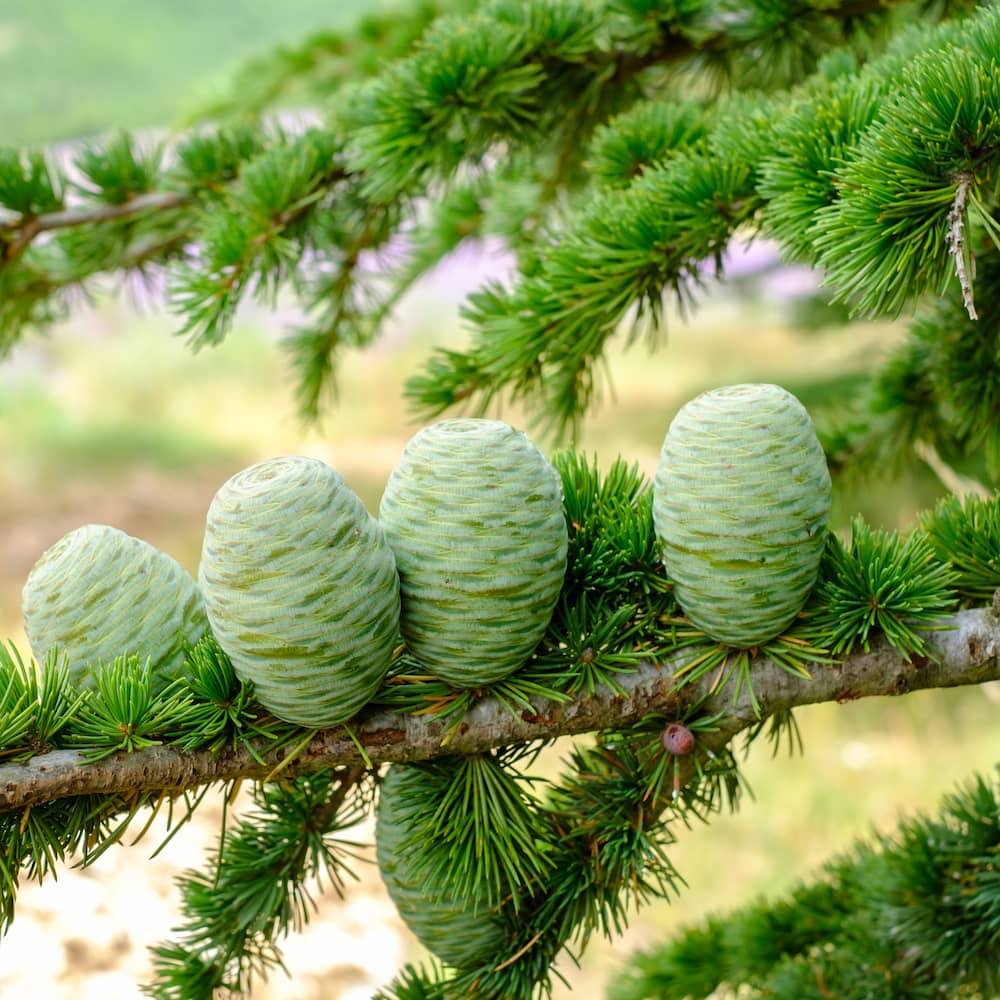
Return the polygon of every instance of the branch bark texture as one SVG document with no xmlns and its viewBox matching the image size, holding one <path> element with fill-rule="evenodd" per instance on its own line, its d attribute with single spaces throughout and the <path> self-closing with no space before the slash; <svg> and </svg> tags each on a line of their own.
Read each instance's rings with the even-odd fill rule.
<svg viewBox="0 0 1000 1000">
<path fill-rule="evenodd" d="M 673 674 L 685 659 L 642 665 L 636 672 L 618 678 L 625 694 L 606 689 L 563 705 L 540 699 L 516 716 L 494 699 L 485 699 L 468 712 L 446 744 L 444 724 L 424 717 L 383 712 L 363 713 L 351 726 L 372 763 L 426 760 L 447 754 L 471 754 L 506 745 L 627 725 L 654 711 L 670 716 L 703 697 L 705 712 L 723 714 L 712 743 L 719 746 L 758 721 L 746 690 L 734 701 L 729 686 L 711 693 L 712 677 L 678 688 Z M 869 652 L 858 652 L 836 665 L 814 664 L 811 681 L 794 677 L 769 660 L 756 660 L 752 667 L 753 684 L 764 717 L 786 709 L 822 702 L 844 702 L 864 697 L 901 695 L 916 690 L 976 684 L 1000 678 L 1000 613 L 988 608 L 960 612 L 946 623 L 951 627 L 926 634 L 931 657 L 914 657 L 910 663 L 880 638 Z M 77 751 L 59 750 L 35 757 L 25 764 L 0 765 L 0 811 L 14 810 L 73 795 L 182 790 L 216 780 L 265 778 L 281 760 L 283 751 L 271 754 L 262 765 L 246 750 L 182 752 L 166 745 L 86 764 Z M 280 773 L 285 776 L 362 763 L 357 746 L 342 726 L 322 732 Z"/>
</svg>

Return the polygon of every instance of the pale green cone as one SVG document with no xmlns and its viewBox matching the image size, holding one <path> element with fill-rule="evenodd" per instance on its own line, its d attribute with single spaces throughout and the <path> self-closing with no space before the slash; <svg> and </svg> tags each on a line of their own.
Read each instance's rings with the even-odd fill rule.
<svg viewBox="0 0 1000 1000">
<path fill-rule="evenodd" d="M 808 413 L 794 396 L 774 384 L 743 384 L 704 393 L 683 406 L 670 425 L 660 456 L 654 488 L 654 521 L 668 575 L 674 580 L 676 597 L 687 616 L 712 639 L 742 648 L 756 646 L 782 633 L 802 608 L 817 578 L 831 503 L 831 483 L 823 452 Z"/>
<path fill-rule="evenodd" d="M 30 573 L 24 587 L 22 600 L 25 631 L 34 656 L 40 662 L 55 648 L 66 658 L 73 681 L 87 685 L 94 667 L 124 654 L 135 654 L 142 660 L 150 659 L 155 683 L 160 687 L 178 674 L 183 666 L 185 648 L 194 645 L 208 628 L 201 596 L 192 577 L 176 561 L 148 543 L 107 525 L 87 525 L 67 534 L 43 554 Z"/>
<path fill-rule="evenodd" d="M 422 783 L 428 781 L 417 765 L 393 764 L 380 787 L 376 829 L 377 861 L 384 883 L 401 917 L 420 942 L 446 964 L 460 968 L 474 967 L 497 959 L 505 945 L 506 935 L 499 919 L 481 907 L 460 903 L 449 893 L 446 885 L 414 866 L 422 846 L 407 835 L 407 805 L 422 791 Z"/>
<path fill-rule="evenodd" d="M 208 514 L 199 578 L 213 633 L 241 678 L 254 684 L 258 700 L 280 719 L 309 727 L 328 727 L 348 720 L 372 698 L 388 671 L 399 622 L 399 590 L 393 555 L 378 524 L 338 473 L 320 461 L 297 456 L 267 460 L 233 476 L 216 494 Z"/>
<path fill-rule="evenodd" d="M 531 654 L 548 625 L 565 576 L 567 535 L 558 473 L 524 434 L 497 420 L 464 419 L 443 421 L 422 430 L 411 439 L 390 477 L 381 502 L 380 519 L 397 560 L 402 592 L 402 631 L 409 648 L 427 669 L 454 686 L 469 688 L 492 684 L 516 670 Z"/>
</svg>

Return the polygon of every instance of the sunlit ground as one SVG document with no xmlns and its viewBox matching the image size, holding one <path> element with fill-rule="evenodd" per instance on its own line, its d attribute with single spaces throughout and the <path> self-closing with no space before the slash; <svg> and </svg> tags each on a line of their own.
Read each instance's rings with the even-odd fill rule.
<svg viewBox="0 0 1000 1000">
<path fill-rule="evenodd" d="M 249 310 L 223 347 L 193 358 L 156 305 L 139 315 L 123 301 L 105 302 L 97 312 L 82 311 L 49 338 L 30 340 L 0 370 L 0 633 L 21 642 L 19 590 L 34 559 L 63 533 L 86 522 L 109 522 L 150 541 L 196 570 L 205 511 L 216 488 L 233 472 L 265 456 L 296 452 L 322 457 L 343 474 L 372 510 L 404 442 L 416 427 L 402 400 L 402 384 L 436 342 L 462 340 L 453 307 L 464 273 L 446 272 L 404 303 L 380 346 L 344 359 L 338 402 L 319 427 L 303 428 L 295 414 L 284 357 L 276 346 L 284 317 Z M 577 996 L 597 996 L 638 945 L 647 946 L 709 910 L 738 905 L 761 892 L 778 892 L 871 827 L 887 831 L 904 811 L 930 807 L 959 780 L 1000 760 L 999 689 L 989 687 L 807 709 L 798 714 L 806 746 L 804 757 L 771 759 L 765 744 L 754 749 L 745 768 L 757 799 L 745 801 L 739 814 L 680 834 L 672 856 L 689 885 L 677 900 L 644 909 L 623 939 L 590 947 L 581 970 L 563 968 Z M 58 885 L 24 887 L 15 926 L 0 948 L 0 993 L 41 997 L 134 997 L 149 968 L 145 948 L 166 936 L 180 913 L 172 880 L 186 867 L 198 865 L 217 828 L 220 811 L 211 803 L 156 861 L 145 860 L 158 841 L 110 852 L 93 872 L 61 874 Z M 809 372 L 836 373 L 868 369 L 897 334 L 876 326 L 801 335 L 790 331 L 780 315 L 712 293 L 691 326 L 670 321 L 667 346 L 651 357 L 641 347 L 611 360 L 616 392 L 585 425 L 579 444 L 607 462 L 620 452 L 651 472 L 666 426 L 679 405 L 703 387 L 760 378 L 799 387 Z M 286 948 L 292 982 L 278 973 L 254 997 L 366 997 L 408 957 L 420 958 L 420 949 L 404 931 L 370 867 L 343 901 L 324 896 L 316 923 Z M 918 473 L 895 483 L 856 484 L 838 496 L 837 519 L 842 528 L 855 508 L 884 525 L 904 525 L 940 491 L 932 476 Z M 524 423 L 517 411 L 505 411 L 511 422 Z"/>
</svg>

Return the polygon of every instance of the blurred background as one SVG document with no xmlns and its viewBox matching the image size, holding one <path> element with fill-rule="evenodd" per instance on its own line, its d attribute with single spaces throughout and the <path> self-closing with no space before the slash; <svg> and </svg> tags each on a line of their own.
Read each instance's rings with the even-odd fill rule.
<svg viewBox="0 0 1000 1000">
<path fill-rule="evenodd" d="M 62 534 L 86 522 L 109 523 L 151 542 L 196 571 L 207 504 L 222 481 L 241 468 L 271 454 L 296 453 L 321 457 L 339 470 L 374 512 L 389 472 L 416 426 L 402 401 L 402 383 L 435 345 L 462 342 L 458 303 L 486 276 L 502 275 L 509 265 L 502 248 L 488 244 L 450 260 L 403 301 L 378 345 L 343 364 L 338 405 L 314 428 L 300 423 L 278 340 L 297 317 L 290 307 L 245 310 L 224 345 L 192 356 L 153 287 L 124 286 L 79 307 L 68 323 L 24 342 L 0 366 L 0 630 L 26 650 L 20 619 L 20 588 L 34 560 Z M 805 755 L 773 760 L 762 742 L 745 761 L 752 792 L 739 814 L 680 833 L 673 859 L 689 885 L 679 899 L 642 910 L 623 939 L 592 944 L 581 969 L 561 968 L 577 996 L 599 996 L 637 946 L 649 945 L 700 915 L 781 891 L 860 834 L 890 829 L 905 812 L 929 807 L 957 781 L 1000 760 L 1000 685 L 800 710 Z M 0 137 L 9 146 L 72 142 L 117 126 L 170 131 L 195 106 L 213 100 L 245 58 L 351 19 L 361 2 L 218 0 L 211 4 L 174 0 L 89 0 L 7 0 L 0 10 Z M 809 380 L 822 373 L 826 387 L 849 386 L 879 361 L 902 332 L 889 324 L 842 326 L 812 302 L 810 276 L 771 267 L 768 247 L 732 253 L 729 286 L 709 285 L 692 319 L 668 315 L 665 342 L 653 357 L 641 349 L 611 356 L 609 392 L 576 443 L 607 462 L 620 453 L 652 472 L 668 422 L 681 403 L 706 387 L 746 380 L 779 381 L 813 407 L 830 408 L 837 400 L 818 398 Z M 113 849 L 93 869 L 60 873 L 58 884 L 24 885 L 13 930 L 0 944 L 0 993 L 5 996 L 133 998 L 149 970 L 146 947 L 166 937 L 179 912 L 174 877 L 200 861 L 217 833 L 221 807 L 210 800 L 155 861 L 156 830 L 140 845 Z M 261 998 L 366 998 L 407 959 L 421 957 L 368 864 L 344 900 L 323 896 L 315 922 L 284 946 L 293 981 L 279 974 L 253 994 Z M 917 466 L 899 477 L 838 481 L 834 513 L 838 530 L 859 510 L 874 524 L 904 528 L 945 490 L 930 469 Z M 503 417 L 524 426 L 526 416 L 508 408 Z"/>
</svg>

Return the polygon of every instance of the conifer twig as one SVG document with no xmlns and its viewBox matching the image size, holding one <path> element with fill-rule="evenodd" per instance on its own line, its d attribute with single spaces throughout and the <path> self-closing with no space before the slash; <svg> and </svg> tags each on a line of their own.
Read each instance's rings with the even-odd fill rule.
<svg viewBox="0 0 1000 1000">
<path fill-rule="evenodd" d="M 635 673 L 619 675 L 620 692 L 604 687 L 567 703 L 534 700 L 533 709 L 516 715 L 492 697 L 475 705 L 449 734 L 451 724 L 423 717 L 384 712 L 360 716 L 351 727 L 373 763 L 426 760 L 445 754 L 470 754 L 501 746 L 628 725 L 653 712 L 679 713 L 683 706 L 701 700 L 702 711 L 720 714 L 718 728 L 719 746 L 760 721 L 745 687 L 734 700 L 728 688 L 713 692 L 711 676 L 678 689 L 673 675 L 681 661 L 671 664 L 643 663 Z M 914 655 L 910 661 L 880 638 L 869 652 L 854 652 L 838 665 L 817 664 L 809 681 L 792 676 L 773 661 L 759 660 L 753 664 L 753 685 L 763 718 L 801 705 L 907 693 L 914 690 L 975 684 L 1000 679 L 1000 612 L 990 609 L 964 610 L 942 624 L 948 627 L 925 634 L 929 657 Z M 84 764 L 78 751 L 57 750 L 22 763 L 0 765 L 0 811 L 10 811 L 73 795 L 162 790 L 175 793 L 210 781 L 265 777 L 281 759 L 280 751 L 256 759 L 247 749 L 183 752 L 167 745 L 127 754 L 117 754 L 96 764 Z M 341 726 L 318 734 L 283 773 L 283 777 L 361 762 L 357 745 Z"/>
<path fill-rule="evenodd" d="M 988 500 L 993 494 L 985 485 L 975 478 L 961 474 L 945 461 L 932 443 L 920 439 L 914 442 L 914 451 L 918 458 L 923 461 L 936 476 L 947 490 L 959 497 L 974 496 Z"/>
<path fill-rule="evenodd" d="M 37 215 L 24 215 L 0 224 L 0 238 L 5 239 L 7 243 L 3 258 L 9 261 L 18 258 L 32 241 L 45 232 L 128 219 L 147 213 L 163 212 L 183 207 L 192 201 L 191 196 L 180 192 L 163 191 L 141 194 L 121 203 L 83 206 Z"/>
<path fill-rule="evenodd" d="M 971 174 L 963 173 L 956 176 L 956 191 L 948 216 L 948 246 L 954 260 L 963 300 L 970 319 L 977 320 L 978 316 L 975 305 L 972 284 L 974 273 L 974 260 L 968 252 L 965 233 L 967 203 L 974 180 Z"/>
<path fill-rule="evenodd" d="M 3 224 L 0 229 L 9 230 L 25 229 L 36 233 L 124 219 L 149 211 L 164 211 L 185 206 L 192 200 L 191 196 L 181 192 L 161 191 L 142 194 L 120 203 L 82 206 L 33 216 L 20 216 Z"/>
</svg>

